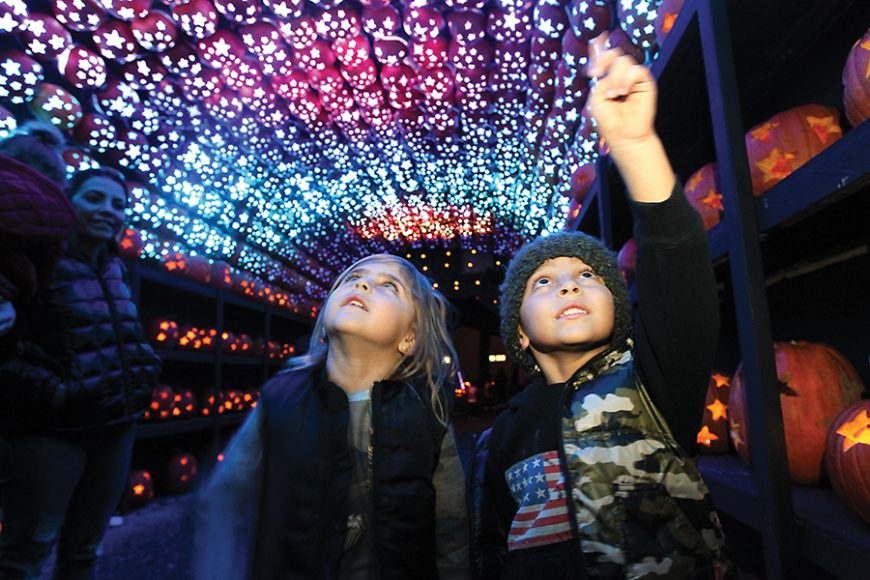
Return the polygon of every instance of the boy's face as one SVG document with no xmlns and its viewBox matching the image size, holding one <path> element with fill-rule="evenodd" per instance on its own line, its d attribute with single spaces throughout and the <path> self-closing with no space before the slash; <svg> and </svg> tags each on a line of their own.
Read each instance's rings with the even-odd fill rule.
<svg viewBox="0 0 870 580">
<path fill-rule="evenodd" d="M 560 257 L 545 261 L 527 280 L 520 312 L 519 338 L 523 349 L 530 347 L 539 365 L 543 356 L 553 355 L 558 356 L 571 352 L 584 354 L 592 350 L 603 350 L 607 347 L 614 328 L 615 307 L 612 294 L 602 279 L 584 261 L 574 257 Z"/>
<path fill-rule="evenodd" d="M 413 347 L 415 335 L 414 328 L 416 320 L 412 292 L 398 265 L 388 261 L 369 260 L 350 270 L 341 280 L 327 301 L 324 313 L 324 323 L 328 335 L 332 336 L 336 334 L 355 337 L 375 345 L 409 354 Z"/>
</svg>

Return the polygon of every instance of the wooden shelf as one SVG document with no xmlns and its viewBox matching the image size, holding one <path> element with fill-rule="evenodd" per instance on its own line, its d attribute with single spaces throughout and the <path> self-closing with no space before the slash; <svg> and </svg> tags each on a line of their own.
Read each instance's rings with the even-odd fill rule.
<svg viewBox="0 0 870 580">
<path fill-rule="evenodd" d="M 866 122 L 847 133 L 839 140 L 755 200 L 760 232 L 769 235 L 778 228 L 785 227 L 845 198 L 870 184 L 870 136 L 870 122 Z M 715 263 L 727 257 L 727 237 L 724 224 L 720 223 L 708 232 L 710 255 Z"/>
<path fill-rule="evenodd" d="M 199 431 L 205 431 L 212 428 L 215 420 L 211 417 L 195 417 L 187 419 L 178 419 L 156 422 L 146 422 L 139 425 L 137 429 L 136 439 L 142 439 L 191 433 Z"/>
<path fill-rule="evenodd" d="M 139 274 L 142 280 L 154 282 L 164 286 L 179 290 L 207 298 L 216 299 L 219 291 L 215 288 L 194 281 L 179 275 L 177 275 L 161 270 L 140 262 L 139 265 Z"/>
<path fill-rule="evenodd" d="M 217 360 L 217 353 L 213 351 L 209 352 L 186 350 L 181 350 L 163 349 L 159 348 L 154 351 L 163 361 L 179 362 L 216 364 Z"/>
<path fill-rule="evenodd" d="M 870 567 L 870 526 L 860 520 L 832 490 L 814 487 L 792 486 L 792 495 L 802 543 L 803 556 L 815 564 L 834 575 L 845 578 L 863 578 Z M 751 470 L 739 457 L 728 455 L 707 455 L 700 458 L 698 462 L 699 468 L 709 489 L 717 510 L 728 514 L 746 525 L 758 530 L 762 524 L 758 493 Z"/>
</svg>

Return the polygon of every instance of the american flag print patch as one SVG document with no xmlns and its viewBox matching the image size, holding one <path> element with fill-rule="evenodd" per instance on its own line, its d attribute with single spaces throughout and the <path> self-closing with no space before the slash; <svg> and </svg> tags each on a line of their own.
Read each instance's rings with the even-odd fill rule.
<svg viewBox="0 0 870 580">
<path fill-rule="evenodd" d="M 554 450 L 534 455 L 515 464 L 507 470 L 505 476 L 512 495 L 520 506 L 514 517 L 508 537 L 508 550 L 517 550 L 552 544 L 567 540 L 572 537 L 564 481 L 560 468 L 558 452 Z"/>
</svg>

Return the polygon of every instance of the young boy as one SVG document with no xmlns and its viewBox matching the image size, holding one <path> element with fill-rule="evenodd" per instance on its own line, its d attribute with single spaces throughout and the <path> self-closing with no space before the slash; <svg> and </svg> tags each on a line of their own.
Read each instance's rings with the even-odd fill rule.
<svg viewBox="0 0 870 580">
<path fill-rule="evenodd" d="M 590 75 L 599 78 L 590 99 L 593 114 L 630 193 L 638 255 L 639 310 L 633 328 L 630 301 L 613 254 L 592 237 L 579 233 L 562 233 L 538 239 L 521 248 L 509 266 L 501 290 L 501 334 L 510 355 L 535 381 L 511 401 L 488 434 L 476 535 L 478 571 L 483 578 L 720 578 L 725 572 L 721 530 L 700 475 L 683 449 L 693 449 L 718 334 L 718 307 L 715 284 L 700 219 L 686 201 L 653 126 L 656 88 L 649 71 L 617 51 L 600 52 L 600 39 L 590 49 Z"/>
</svg>

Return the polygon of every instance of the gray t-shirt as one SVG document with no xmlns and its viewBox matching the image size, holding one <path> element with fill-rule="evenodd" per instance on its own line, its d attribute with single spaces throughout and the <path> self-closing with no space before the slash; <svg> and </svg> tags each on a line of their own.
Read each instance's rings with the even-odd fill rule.
<svg viewBox="0 0 870 580">
<path fill-rule="evenodd" d="M 370 493 L 368 477 L 369 465 L 368 455 L 370 440 L 370 390 L 348 394 L 349 406 L 349 418 L 348 441 L 353 472 L 349 498 L 348 525 L 344 553 L 340 563 L 339 577 L 343 580 L 360 580 L 367 579 L 370 566 L 370 535 L 367 531 L 370 520 Z"/>
</svg>

